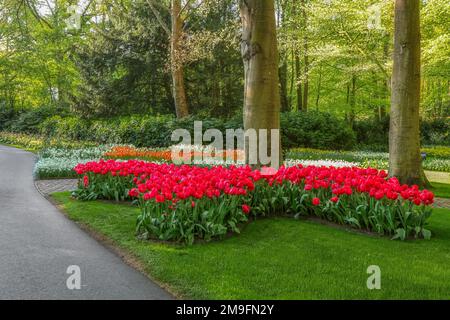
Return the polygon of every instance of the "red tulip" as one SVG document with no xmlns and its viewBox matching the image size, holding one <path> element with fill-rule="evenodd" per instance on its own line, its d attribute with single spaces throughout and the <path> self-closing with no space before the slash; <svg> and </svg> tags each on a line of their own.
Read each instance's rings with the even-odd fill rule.
<svg viewBox="0 0 450 320">
<path fill-rule="evenodd" d="M 320 203 L 320 199 L 316 197 L 312 199 L 312 203 L 314 206 L 318 206 Z"/>
</svg>

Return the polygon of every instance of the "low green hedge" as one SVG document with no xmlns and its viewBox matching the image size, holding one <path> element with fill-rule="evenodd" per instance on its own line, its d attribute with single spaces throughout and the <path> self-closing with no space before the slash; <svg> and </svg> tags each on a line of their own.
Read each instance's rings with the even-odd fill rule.
<svg viewBox="0 0 450 320">
<path fill-rule="evenodd" d="M 178 120 L 170 116 L 133 116 L 107 119 L 87 120 L 76 117 L 66 117 L 54 116 L 45 120 L 40 126 L 40 131 L 43 136 L 50 137 L 60 137 L 72 140 L 84 140 L 95 141 L 99 143 L 112 143 L 133 144 L 139 147 L 167 147 L 173 144 L 171 140 L 172 132 L 176 129 L 185 129 L 191 132 L 193 138 L 194 121 L 202 121 L 204 131 L 211 128 L 217 129 L 224 133 L 224 140 L 226 129 L 242 129 L 242 120 L 239 116 L 226 121 L 216 118 L 205 119 L 193 117 Z M 356 142 L 355 134 L 348 125 L 331 114 L 316 112 L 306 113 L 283 113 L 281 117 L 281 131 L 283 147 L 288 148 L 305 146 L 315 148 L 350 149 Z"/>
</svg>

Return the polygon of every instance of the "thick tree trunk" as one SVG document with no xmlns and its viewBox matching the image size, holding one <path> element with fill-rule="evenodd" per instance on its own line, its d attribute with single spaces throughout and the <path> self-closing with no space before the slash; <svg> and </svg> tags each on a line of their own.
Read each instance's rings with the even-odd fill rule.
<svg viewBox="0 0 450 320">
<path fill-rule="evenodd" d="M 398 178 L 402 183 L 423 185 L 427 184 L 422 168 L 420 150 L 419 115 L 420 93 L 420 22 L 419 18 L 420 0 L 395 0 L 395 21 L 393 62 L 390 127 L 389 140 L 389 174 Z"/>
<path fill-rule="evenodd" d="M 261 129 L 268 129 L 267 140 L 267 144 L 268 150 L 261 150 L 268 155 L 276 156 L 281 162 L 281 144 L 279 140 L 277 141 L 280 147 L 275 155 L 272 155 L 270 151 L 272 147 L 270 129 L 280 129 L 280 100 L 278 66 L 278 55 L 274 4 L 274 0 L 240 0 L 240 13 L 243 27 L 242 34 L 241 50 L 245 71 L 244 112 L 244 130 L 253 129 L 259 134 Z M 246 139 L 245 147 L 246 161 L 249 162 L 250 153 L 248 139 Z"/>
<path fill-rule="evenodd" d="M 180 58 L 180 44 L 182 37 L 182 20 L 180 15 L 181 7 L 181 0 L 171 0 L 171 18 L 172 22 L 171 29 L 171 45 L 170 50 L 171 62 L 172 84 L 173 95 L 177 118 L 182 118 L 188 116 L 188 107 L 185 90 L 183 65 Z"/>
</svg>

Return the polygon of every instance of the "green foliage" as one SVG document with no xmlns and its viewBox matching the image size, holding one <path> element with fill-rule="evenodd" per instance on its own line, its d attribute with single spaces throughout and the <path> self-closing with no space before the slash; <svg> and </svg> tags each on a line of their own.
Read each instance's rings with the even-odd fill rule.
<svg viewBox="0 0 450 320">
<path fill-rule="evenodd" d="M 421 152 L 426 154 L 427 157 L 439 158 L 444 159 L 450 159 L 450 146 L 427 146 L 429 147 L 425 147 L 421 148 Z"/>
<path fill-rule="evenodd" d="M 6 107 L 2 107 L 1 100 L 0 102 L 0 131 L 8 130 L 6 129 L 10 128 L 10 122 L 18 118 L 18 112 L 14 108 Z"/>
<path fill-rule="evenodd" d="M 388 147 L 389 133 L 389 115 L 380 120 L 373 118 L 360 119 L 354 122 L 353 128 L 356 133 L 358 143 L 362 149 L 370 149 L 374 151 L 387 151 Z M 450 118 L 438 118 L 436 119 L 423 119 L 420 124 L 421 142 L 425 145 L 450 145 Z"/>
<path fill-rule="evenodd" d="M 0 106 L 17 110 L 49 105 L 61 107 L 88 118 L 120 116 L 132 114 L 175 114 L 171 88 L 170 63 L 168 58 L 169 38 L 149 8 L 147 1 L 94 1 L 83 13 L 80 30 L 68 30 L 66 23 L 69 13 L 68 8 L 74 1 L 59 0 L 57 6 L 51 7 L 53 1 L 25 1 L 3 0 L 0 21 L 2 44 L 0 51 Z M 276 1 L 279 24 L 277 30 L 280 58 L 280 83 L 284 111 L 297 110 L 298 97 L 308 102 L 308 109 L 325 111 L 347 119 L 350 124 L 356 119 L 381 118 L 389 110 L 389 88 L 387 84 L 391 73 L 393 26 L 393 1 L 375 2 L 371 0 L 309 1 L 298 3 L 292 0 Z M 234 1 L 202 1 L 196 11 L 188 5 L 183 13 L 184 34 L 178 59 L 183 63 L 186 92 L 191 114 L 204 117 L 228 118 L 240 110 L 243 103 L 244 74 L 239 44 L 239 10 Z M 449 23 L 447 18 L 450 6 L 447 0 L 431 0 L 423 3 L 421 10 L 423 83 L 421 111 L 424 118 L 447 118 L 449 114 L 448 76 L 449 64 Z M 379 127 L 368 135 L 360 134 L 364 129 L 373 127 L 363 125 L 358 134 L 358 143 L 374 140 L 372 144 L 385 146 L 386 136 L 378 133 Z M 448 130 L 424 136 L 425 143 L 446 145 L 449 141 Z M 164 21 L 170 26 L 169 2 L 160 2 L 156 7 Z M 380 25 L 368 26 L 371 15 L 380 8 Z M 0 118 L 0 128 L 5 125 Z"/>
<path fill-rule="evenodd" d="M 222 238 L 229 232 L 240 233 L 240 224 L 247 222 L 247 217 L 242 211 L 239 205 L 240 198 L 226 195 L 220 197 L 212 200 L 214 203 L 196 200 L 194 209 L 191 206 L 191 202 L 187 201 L 177 204 L 177 210 L 175 211 L 170 209 L 167 203 L 160 205 L 152 201 L 141 201 L 140 205 L 141 209 L 141 213 L 137 219 L 137 230 L 141 236 L 148 239 L 150 238 L 167 241 L 177 241 L 189 244 L 193 244 L 196 239 L 202 239 L 209 241 L 214 238 Z"/>
<path fill-rule="evenodd" d="M 356 120 L 353 125 L 353 128 L 356 134 L 358 144 L 367 150 L 367 146 L 370 146 L 370 149 L 374 151 L 386 151 L 388 147 L 389 117 L 383 117 L 381 120 L 373 118 Z"/>
<path fill-rule="evenodd" d="M 68 148 L 70 149 L 74 148 L 91 147 L 97 145 L 91 142 L 85 141 L 70 141 L 63 139 L 60 137 L 49 138 L 38 135 L 34 135 L 19 133 L 14 133 L 10 132 L 0 131 L 0 143 L 16 146 L 22 148 L 28 149 L 34 151 L 39 151 L 45 148 L 50 147 Z"/>
<path fill-rule="evenodd" d="M 9 129 L 13 132 L 18 132 L 34 134 L 39 134 L 39 127 L 41 123 L 45 121 L 45 120 L 56 112 L 53 107 L 41 107 L 39 108 L 31 109 L 24 112 L 19 113 L 18 118 L 11 122 Z"/>
<path fill-rule="evenodd" d="M 441 145 L 450 146 L 450 118 L 439 118 L 434 120 L 426 121 L 421 121 L 421 129 L 422 143 L 426 144 L 437 145 Z"/>
<path fill-rule="evenodd" d="M 242 117 L 239 113 L 228 119 L 193 116 L 182 119 L 177 119 L 169 115 L 152 116 L 148 115 L 138 115 L 99 119 L 88 119 L 75 116 L 61 116 L 54 113 L 66 114 L 51 107 L 46 107 L 24 111 L 19 113 L 4 109 L 3 130 L 31 133 L 38 133 L 47 138 L 63 138 L 68 140 L 85 141 L 94 141 L 101 144 L 110 143 L 132 144 L 139 147 L 167 147 L 173 144 L 171 140 L 171 134 L 176 129 L 186 129 L 193 135 L 194 121 L 202 121 L 203 130 L 214 128 L 218 129 L 225 134 L 226 129 L 233 129 L 242 128 Z M 287 149 L 299 147 L 340 150 L 355 149 L 382 151 L 386 151 L 388 143 L 389 117 L 383 118 L 383 121 L 371 119 L 354 121 L 353 131 L 347 123 L 332 114 L 314 111 L 307 112 L 286 112 L 281 114 L 281 131 L 283 148 Z M 421 122 L 422 143 L 430 145 L 436 144 L 449 145 L 450 121 L 443 119 L 427 120 Z M 445 152 L 445 147 L 440 151 L 436 148 L 422 150 L 432 156 L 436 155 L 442 158 L 449 158 L 438 153 Z"/>
<path fill-rule="evenodd" d="M 226 129 L 235 129 L 242 128 L 242 120 L 240 116 L 233 117 L 227 121 L 217 118 L 188 117 L 183 119 L 176 119 L 170 116 L 138 116 L 122 117 L 109 119 L 89 120 L 73 117 L 62 118 L 57 116 L 45 120 L 41 126 L 41 134 L 51 137 L 63 137 L 67 139 L 96 141 L 100 143 L 112 143 L 133 144 L 139 147 L 167 147 L 174 144 L 171 140 L 172 132 L 176 129 L 187 129 L 193 138 L 194 121 L 202 121 L 203 131 L 212 128 L 219 129 L 224 135 L 225 140 Z M 355 144 L 355 136 L 351 129 L 345 122 L 330 114 L 317 112 L 299 113 L 282 113 L 281 122 L 281 129 L 283 147 L 287 148 L 305 146 L 305 147 L 322 148 L 349 149 Z"/>
<path fill-rule="evenodd" d="M 283 148 L 292 148 L 301 146 L 306 147 L 328 149 L 350 149 L 356 143 L 355 135 L 350 128 L 345 122 L 330 114 L 318 112 L 292 112 L 282 114 L 281 120 L 282 140 Z"/>
</svg>

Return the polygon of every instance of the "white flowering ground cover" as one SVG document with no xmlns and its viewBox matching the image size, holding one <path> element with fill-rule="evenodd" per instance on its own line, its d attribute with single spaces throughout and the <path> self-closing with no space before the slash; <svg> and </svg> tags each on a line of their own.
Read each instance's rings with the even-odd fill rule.
<svg viewBox="0 0 450 320">
<path fill-rule="evenodd" d="M 341 160 L 331 160 L 327 159 L 321 160 L 314 160 L 288 159 L 283 163 L 288 167 L 300 165 L 305 166 L 312 166 L 323 167 L 321 166 L 330 167 L 340 168 L 343 167 L 359 167 L 360 163 L 356 162 L 352 162 Z"/>
<path fill-rule="evenodd" d="M 98 161 L 103 155 L 107 151 L 111 148 L 111 145 L 103 145 L 101 146 L 76 149 L 58 148 L 53 147 L 44 149 L 38 153 L 38 160 L 35 165 L 33 173 L 37 179 L 52 178 L 64 178 L 77 177 L 73 169 L 78 163 L 85 163 L 91 161 Z"/>
<path fill-rule="evenodd" d="M 288 152 L 286 158 L 290 159 L 309 160 L 319 160 L 326 159 L 351 162 L 359 163 L 359 166 L 364 167 L 371 167 L 381 169 L 388 169 L 389 154 L 386 152 L 358 151 L 333 151 L 304 148 L 296 148 L 298 149 L 293 149 Z M 424 148 L 426 156 L 422 163 L 425 170 L 448 172 L 450 172 L 450 147 L 429 147 L 431 148 Z"/>
</svg>

